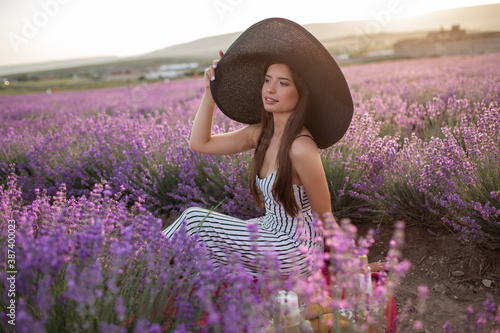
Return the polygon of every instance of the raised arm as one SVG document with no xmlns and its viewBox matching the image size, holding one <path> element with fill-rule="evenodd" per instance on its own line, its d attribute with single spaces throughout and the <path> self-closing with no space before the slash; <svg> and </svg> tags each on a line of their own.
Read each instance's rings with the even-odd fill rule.
<svg viewBox="0 0 500 333">
<path fill-rule="evenodd" d="M 250 150 L 256 147 L 260 131 L 260 125 L 249 125 L 235 131 L 216 135 L 212 135 L 213 117 L 215 108 L 215 104 L 210 89 L 210 80 L 215 79 L 215 68 L 219 60 L 215 60 L 210 68 L 207 68 L 204 75 L 205 87 L 205 91 L 195 117 L 192 127 L 190 138 L 190 148 L 195 151 L 208 154 L 232 154 Z M 223 56 L 222 50 L 219 56 Z"/>
</svg>

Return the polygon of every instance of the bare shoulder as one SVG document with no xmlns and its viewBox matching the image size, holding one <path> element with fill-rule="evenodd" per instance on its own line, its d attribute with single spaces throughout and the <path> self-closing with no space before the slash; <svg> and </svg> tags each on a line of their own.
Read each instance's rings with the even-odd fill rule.
<svg viewBox="0 0 500 333">
<path fill-rule="evenodd" d="M 319 150 L 316 144 L 311 137 L 303 135 L 298 137 L 293 141 L 291 146 L 289 155 L 292 161 L 297 160 L 301 160 L 305 159 L 319 156 Z"/>
</svg>

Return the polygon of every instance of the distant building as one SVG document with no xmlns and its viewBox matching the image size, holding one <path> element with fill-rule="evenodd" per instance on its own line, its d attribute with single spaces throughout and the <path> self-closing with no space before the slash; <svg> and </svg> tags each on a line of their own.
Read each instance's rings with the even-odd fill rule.
<svg viewBox="0 0 500 333">
<path fill-rule="evenodd" d="M 418 57 L 441 56 L 467 54 L 479 54 L 500 52 L 500 32 L 491 32 L 467 34 L 465 30 L 460 29 L 460 25 L 454 25 L 451 30 L 447 31 L 442 28 L 440 31 L 433 32 L 429 32 L 426 38 L 420 39 L 402 40 L 394 45 L 394 52 L 395 56 L 406 57 Z"/>
<path fill-rule="evenodd" d="M 187 74 L 191 71 L 196 70 L 199 66 L 199 64 L 195 62 L 190 62 L 192 63 L 187 63 L 167 64 L 159 66 L 158 71 L 150 72 L 146 75 L 146 79 L 170 78 L 174 78 L 183 76 Z"/>
</svg>

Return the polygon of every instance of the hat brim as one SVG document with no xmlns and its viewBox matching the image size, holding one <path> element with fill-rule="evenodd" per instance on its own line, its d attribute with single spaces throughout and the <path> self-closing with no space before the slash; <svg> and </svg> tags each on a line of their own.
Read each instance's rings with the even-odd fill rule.
<svg viewBox="0 0 500 333">
<path fill-rule="evenodd" d="M 265 66 L 271 61 L 278 61 L 286 64 L 296 72 L 306 83 L 310 91 L 310 108 L 306 117 L 305 126 L 312 134 L 319 148 L 327 148 L 341 139 L 349 127 L 353 113 L 353 104 L 350 90 L 343 74 L 330 52 L 307 30 L 295 22 L 281 18 L 272 18 L 258 22 L 247 29 L 233 42 L 219 62 L 215 72 L 216 79 L 210 83 L 212 95 L 218 107 L 226 116 L 240 123 L 253 124 L 260 122 L 263 106 L 261 92 L 264 76 Z"/>
</svg>

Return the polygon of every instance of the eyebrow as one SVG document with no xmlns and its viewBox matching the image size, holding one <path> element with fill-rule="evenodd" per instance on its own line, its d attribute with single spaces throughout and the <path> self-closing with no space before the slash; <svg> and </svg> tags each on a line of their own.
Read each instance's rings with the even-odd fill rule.
<svg viewBox="0 0 500 333">
<path fill-rule="evenodd" d="M 293 81 L 286 77 L 278 77 L 278 79 L 282 80 L 286 80 L 290 82 L 291 82 Z M 271 75 L 266 74 L 265 76 L 271 78 Z"/>
</svg>

